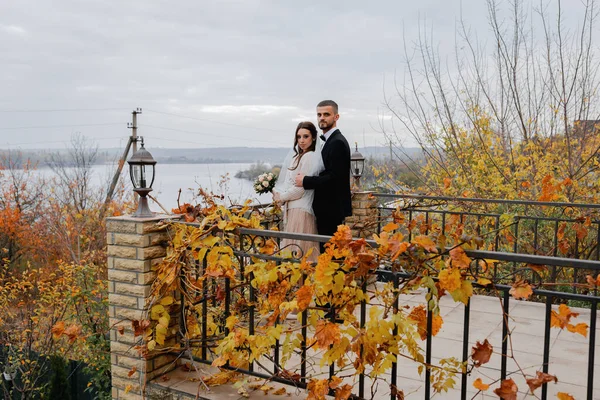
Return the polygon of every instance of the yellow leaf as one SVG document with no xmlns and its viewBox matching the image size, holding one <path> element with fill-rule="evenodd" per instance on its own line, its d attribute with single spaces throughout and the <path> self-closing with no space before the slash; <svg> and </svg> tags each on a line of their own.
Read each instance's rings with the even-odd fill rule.
<svg viewBox="0 0 600 400">
<path fill-rule="evenodd" d="M 150 340 L 147 345 L 147 347 L 149 351 L 153 351 L 156 345 L 156 341 L 154 340 Z"/>
<path fill-rule="evenodd" d="M 459 301 L 466 305 L 468 304 L 469 299 L 473 294 L 472 282 L 466 280 L 461 282 L 461 288 L 451 292 L 451 295 L 455 301 Z"/>
<path fill-rule="evenodd" d="M 154 305 L 151 309 L 150 316 L 152 320 L 158 320 L 162 315 L 166 313 L 166 311 L 164 307 L 162 305 L 158 304 L 156 305 Z"/>
<path fill-rule="evenodd" d="M 445 269 L 440 272 L 438 276 L 440 287 L 444 289 L 449 292 L 452 292 L 456 290 L 461 288 L 461 275 L 459 269 Z"/>
<path fill-rule="evenodd" d="M 164 306 L 167 306 L 173 304 L 174 300 L 175 299 L 171 296 L 166 296 L 160 300 L 160 304 Z"/>
<path fill-rule="evenodd" d="M 127 385 L 124 392 L 125 394 L 129 393 L 132 388 L 132 385 Z"/>
<path fill-rule="evenodd" d="M 478 278 L 477 282 L 479 285 L 486 286 L 491 284 L 492 282 L 491 280 L 484 278 Z"/>
</svg>

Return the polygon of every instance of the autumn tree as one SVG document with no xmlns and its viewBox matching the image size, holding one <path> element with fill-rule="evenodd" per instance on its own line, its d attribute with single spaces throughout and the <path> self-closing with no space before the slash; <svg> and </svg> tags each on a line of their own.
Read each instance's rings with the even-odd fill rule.
<svg viewBox="0 0 600 400">
<path fill-rule="evenodd" d="M 0 276 L 0 345 L 4 349 L 12 349 L 12 357 L 18 365 L 18 378 L 10 390 L 24 398 L 39 397 L 47 388 L 45 384 L 53 356 L 76 360 L 85 364 L 91 380 L 90 386 L 102 399 L 102 393 L 110 396 L 110 347 L 106 335 L 109 329 L 108 312 L 105 217 L 123 214 L 129 203 L 122 184 L 105 207 L 106 190 L 93 175 L 97 149 L 81 137 L 74 136 L 71 148 L 65 152 L 49 154 L 48 161 L 54 175 L 43 174 L 17 153 L 3 157 L 0 173 L 0 256 L 3 260 Z"/>
<path fill-rule="evenodd" d="M 36 231 L 39 226 L 39 222 L 44 210 L 45 195 L 43 191 L 44 181 L 36 172 L 36 166 L 28 160 L 24 160 L 20 152 L 9 151 L 0 155 L 0 248 L 6 249 L 3 257 L 7 258 L 13 263 L 24 263 L 35 258 L 38 254 L 36 250 L 41 244 Z"/>
<path fill-rule="evenodd" d="M 392 118 L 391 124 L 382 124 L 385 135 L 399 144 L 407 135 L 421 147 L 428 163 L 419 173 L 425 189 L 431 192 L 484 197 L 595 202 L 600 184 L 598 173 L 600 142 L 598 123 L 600 103 L 597 54 L 593 45 L 597 8 L 596 0 L 585 0 L 577 5 L 580 10 L 578 23 L 567 26 L 564 16 L 565 1 L 551 2 L 541 1 L 528 10 L 523 0 L 514 1 L 503 7 L 497 0 L 487 0 L 487 14 L 492 40 L 484 44 L 464 20 L 458 21 L 454 51 L 446 57 L 440 52 L 435 40 L 422 25 L 415 46 L 405 42 L 406 65 L 404 78 L 395 78 L 393 93 L 386 95 L 387 110 Z"/>
</svg>

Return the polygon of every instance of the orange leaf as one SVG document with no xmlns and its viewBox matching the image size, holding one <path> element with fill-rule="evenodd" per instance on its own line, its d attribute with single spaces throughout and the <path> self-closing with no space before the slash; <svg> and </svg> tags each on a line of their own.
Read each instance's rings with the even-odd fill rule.
<svg viewBox="0 0 600 400">
<path fill-rule="evenodd" d="M 560 400 L 575 400 L 575 398 L 569 394 L 562 392 L 558 392 L 557 394 L 557 398 Z"/>
<path fill-rule="evenodd" d="M 551 327 L 557 327 L 563 329 L 568 325 L 572 317 L 576 317 L 580 314 L 578 313 L 571 312 L 570 308 L 564 304 L 560 304 L 558 313 L 552 309 L 551 316 Z"/>
<path fill-rule="evenodd" d="M 135 366 L 133 367 L 132 367 L 130 371 L 128 373 L 128 377 L 132 377 L 137 371 L 137 367 Z"/>
<path fill-rule="evenodd" d="M 328 349 L 330 345 L 340 342 L 341 339 L 339 326 L 337 324 L 322 320 L 320 320 L 317 325 L 315 334 L 314 338 L 316 339 L 316 347 L 324 349 Z"/>
<path fill-rule="evenodd" d="M 414 307 L 408 317 L 410 319 L 417 323 L 418 331 L 422 341 L 427 338 L 427 313 L 423 304 L 418 306 Z M 438 315 L 433 315 L 432 324 L 432 336 L 437 335 L 443 323 L 442 317 Z"/>
<path fill-rule="evenodd" d="M 550 375 L 549 374 L 538 371 L 537 370 L 536 376 L 535 378 L 531 378 L 526 380 L 527 383 L 530 389 L 532 394 L 537 389 L 545 383 L 548 383 L 554 381 L 555 383 L 558 382 L 556 376 Z"/>
<path fill-rule="evenodd" d="M 117 329 L 117 330 L 120 335 L 124 335 L 124 328 L 123 326 L 119 326 Z"/>
<path fill-rule="evenodd" d="M 518 388 L 514 381 L 511 379 L 506 379 L 501 382 L 501 387 L 494 390 L 494 393 L 504 400 L 517 400 L 517 396 Z"/>
<path fill-rule="evenodd" d="M 451 179 L 447 177 L 446 178 L 445 177 L 443 181 L 444 183 L 444 188 L 446 189 L 450 188 L 450 187 L 452 183 L 452 179 Z"/>
<path fill-rule="evenodd" d="M 477 389 L 481 391 L 485 391 L 489 389 L 489 385 L 488 384 L 484 384 L 481 378 L 477 378 L 473 383 L 473 386 Z"/>
<path fill-rule="evenodd" d="M 352 233 L 350 227 L 346 225 L 339 225 L 336 232 L 330 240 L 330 243 L 334 244 L 338 249 L 345 249 L 349 245 L 352 240 Z"/>
<path fill-rule="evenodd" d="M 329 383 L 327 379 L 320 380 L 312 379 L 308 384 L 307 388 L 308 390 L 308 395 L 307 400 L 325 400 L 325 396 L 328 394 L 329 388 Z"/>
<path fill-rule="evenodd" d="M 70 343 L 72 343 L 80 336 L 81 332 L 81 327 L 77 325 L 70 325 L 69 327 L 65 329 L 64 334 L 69 337 L 68 338 Z"/>
<path fill-rule="evenodd" d="M 527 267 L 538 273 L 541 273 L 547 271 L 548 269 L 545 265 L 533 264 L 527 264 Z"/>
<path fill-rule="evenodd" d="M 65 329 L 65 326 L 63 321 L 58 321 L 51 329 L 51 331 L 54 339 L 57 340 L 63 333 Z"/>
<path fill-rule="evenodd" d="M 133 320 L 132 323 L 132 327 L 134 331 L 134 335 L 135 337 L 143 335 L 145 331 L 150 325 L 150 321 L 148 320 L 143 320 L 139 321 L 137 320 Z"/>
<path fill-rule="evenodd" d="M 454 247 L 449 253 L 452 261 L 452 265 L 464 269 L 468 268 L 470 266 L 471 260 L 466 254 L 464 250 L 460 247 Z"/>
<path fill-rule="evenodd" d="M 391 222 L 387 224 L 381 229 L 385 232 L 390 232 L 395 230 L 398 229 L 399 225 L 395 223 Z"/>
<path fill-rule="evenodd" d="M 335 390 L 335 400 L 346 400 L 351 396 L 353 387 L 351 386 L 353 385 L 346 384 L 342 386 L 342 387 Z"/>
<path fill-rule="evenodd" d="M 531 286 L 525 281 L 518 279 L 513 285 L 509 292 L 515 299 L 528 299 L 533 293 Z"/>
<path fill-rule="evenodd" d="M 588 329 L 588 325 L 585 323 L 579 323 L 576 325 L 568 324 L 567 327 L 568 331 L 572 332 L 573 333 L 578 333 L 587 338 Z"/>
<path fill-rule="evenodd" d="M 482 344 L 478 340 L 473 348 L 472 346 L 471 358 L 473 359 L 475 367 L 480 367 L 480 366 L 489 362 L 491 356 L 493 352 L 493 347 L 486 338 Z"/>
<path fill-rule="evenodd" d="M 336 376 L 334 376 L 330 379 L 329 383 L 329 387 L 332 389 L 335 389 L 339 387 L 339 386 L 343 381 L 342 379 Z"/>
<path fill-rule="evenodd" d="M 600 274 L 598 274 L 595 280 L 592 275 L 588 275 L 587 274 L 586 279 L 589 285 L 593 287 L 600 286 Z"/>
<path fill-rule="evenodd" d="M 312 286 L 304 284 L 296 293 L 296 298 L 298 306 L 298 311 L 301 312 L 307 309 L 311 302 L 313 297 L 313 290 Z"/>
<path fill-rule="evenodd" d="M 421 235 L 415 237 L 412 241 L 412 243 L 416 244 L 422 247 L 427 251 L 435 253 L 439 252 L 435 243 L 432 239 L 427 236 Z"/>
</svg>

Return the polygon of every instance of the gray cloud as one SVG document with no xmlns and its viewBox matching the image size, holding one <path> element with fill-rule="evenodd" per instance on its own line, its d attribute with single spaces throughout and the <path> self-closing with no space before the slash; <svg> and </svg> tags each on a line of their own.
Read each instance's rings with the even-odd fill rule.
<svg viewBox="0 0 600 400">
<path fill-rule="evenodd" d="M 0 4 L 0 88 L 0 110 L 71 109 L 117 109 L 112 110 L 69 112 L 0 112 L 0 147 L 61 147 L 75 130 L 97 140 L 100 147 L 117 147 L 129 133 L 125 125 L 133 108 L 143 106 L 144 112 L 139 118 L 140 134 L 148 136 L 148 147 L 209 147 L 217 145 L 272 146 L 289 146 L 297 120 L 314 119 L 314 104 L 325 98 L 336 99 L 341 107 L 340 127 L 350 140 L 369 145 L 383 144 L 384 137 L 371 129 L 378 126 L 378 111 L 383 100 L 384 77 L 388 83 L 397 68 L 401 74 L 404 65 L 403 42 L 417 40 L 419 21 L 426 20 L 443 50 L 453 47 L 455 23 L 462 5 L 463 14 L 475 30 L 486 32 L 485 2 L 481 0 L 424 0 L 417 2 L 375 0 L 319 1 L 237 0 L 218 1 L 108 0 L 22 0 L 17 2 L 6 1 Z M 79 124 L 116 124 L 111 125 L 9 130 L 3 128 Z M 240 141 L 219 140 L 219 134 L 238 137 Z M 182 118 L 150 110 L 196 118 Z"/>
</svg>

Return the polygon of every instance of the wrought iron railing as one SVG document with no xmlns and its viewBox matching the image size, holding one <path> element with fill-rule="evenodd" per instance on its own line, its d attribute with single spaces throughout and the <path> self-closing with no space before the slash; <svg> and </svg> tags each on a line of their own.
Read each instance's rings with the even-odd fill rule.
<svg viewBox="0 0 600 400">
<path fill-rule="evenodd" d="M 504 379 L 513 372 L 508 370 L 509 334 L 511 313 L 510 284 L 516 276 L 525 277 L 534 284 L 533 295 L 545 304 L 543 354 L 542 372 L 549 373 L 552 304 L 575 302 L 579 305 L 590 309 L 587 373 L 587 399 L 594 399 L 594 373 L 597 325 L 597 310 L 600 299 L 596 291 L 572 293 L 562 291 L 560 286 L 543 287 L 548 277 L 539 266 L 545 266 L 550 269 L 559 268 L 574 275 L 593 270 L 594 276 L 600 273 L 600 261 L 568 258 L 544 255 L 497 251 L 501 247 L 497 246 L 490 250 L 470 250 L 466 253 L 472 260 L 469 272 L 474 282 L 480 276 L 482 266 L 487 265 L 494 270 L 494 285 L 483 286 L 475 284 L 481 292 L 492 291 L 500 297 L 502 308 L 502 336 L 501 363 L 497 378 Z M 192 310 L 199 312 L 201 322 L 200 335 L 191 342 L 198 349 L 194 353 L 197 361 L 210 364 L 214 360 L 215 338 L 208 333 L 209 307 L 221 307 L 222 313 L 220 320 L 222 337 L 230 333 L 224 323 L 231 313 L 232 301 L 245 298 L 248 331 L 251 336 L 255 333 L 255 305 L 258 296 L 252 285 L 239 285 L 235 288 L 231 287 L 230 279 L 225 278 L 205 285 L 195 297 L 197 302 L 183 305 L 180 331 L 186 334 L 185 315 Z M 265 254 L 259 250 L 269 238 L 278 241 L 285 238 L 315 242 L 327 242 L 330 237 L 315 235 L 305 235 L 263 230 L 239 229 L 237 233 L 237 246 L 232 250 L 239 261 L 239 273 L 238 282 L 250 282 L 253 276 L 246 276 L 245 267 L 254 260 L 290 261 L 289 254 L 282 256 L 280 250 L 271 254 Z M 263 378 L 306 389 L 309 376 L 307 369 L 307 351 L 308 333 L 307 328 L 308 310 L 301 314 L 301 344 L 298 356 L 301 360 L 298 370 L 290 371 L 280 364 L 281 343 L 277 341 L 271 354 L 264 363 L 257 361 L 249 364 L 248 368 L 235 368 L 241 373 Z M 388 269 L 382 268 L 377 271 L 378 278 L 392 283 L 395 288 L 414 278 L 413 274 L 397 268 Z M 471 302 L 464 306 L 462 342 L 462 361 L 469 360 L 471 347 L 469 343 L 471 318 Z M 427 336 L 425 340 L 425 365 L 431 365 L 433 356 L 432 345 L 436 339 L 432 337 L 433 313 L 427 312 Z M 365 373 L 358 375 L 358 387 L 352 395 L 358 399 L 367 398 Z M 431 368 L 426 368 L 423 378 L 425 399 L 431 399 Z M 395 361 L 391 368 L 390 387 L 402 387 Z M 468 374 L 463 372 L 460 386 L 461 398 L 466 400 L 468 393 Z M 367 303 L 363 302 L 360 307 L 358 321 L 362 329 L 367 322 Z M 202 275 L 207 266 L 206 259 L 191 266 L 198 276 Z M 413 214 L 432 212 L 418 208 L 404 210 Z M 546 400 L 548 393 L 547 384 L 543 384 L 541 398 Z M 336 365 L 329 365 L 329 378 L 336 374 Z M 394 307 L 396 312 L 403 306 L 397 297 Z M 296 258 L 302 257 L 300 248 L 291 254 Z M 447 215 L 453 211 L 436 210 L 440 216 Z M 336 322 L 335 310 L 329 314 L 331 322 Z M 396 399 L 393 389 L 390 395 L 391 400 Z M 375 247 L 377 243 L 370 241 L 371 245 Z"/>
<path fill-rule="evenodd" d="M 478 249 L 497 252 L 546 256 L 588 260 L 600 260 L 600 204 L 580 204 L 557 202 L 546 202 L 465 198 L 414 195 L 374 194 L 379 200 L 376 220 L 372 221 L 373 231 L 379 233 L 384 225 L 395 218 L 406 218 L 408 228 L 404 230 L 409 240 L 415 235 L 436 233 L 440 235 L 460 235 L 460 229 L 469 234 L 479 236 Z M 573 274 L 569 275 L 564 268 L 555 265 L 546 281 L 571 285 L 572 292 L 577 292 L 577 285 L 584 281 L 588 272 L 583 269 L 572 270 Z"/>
</svg>

